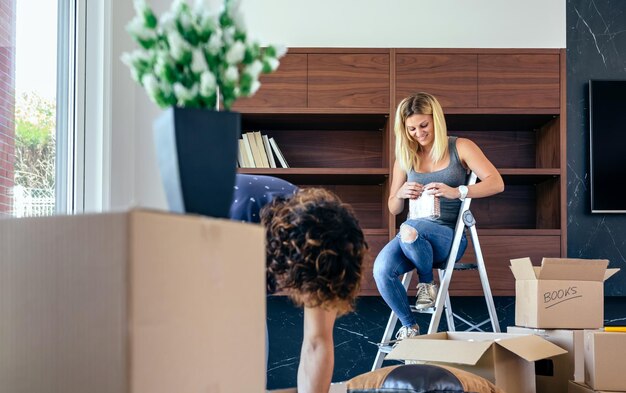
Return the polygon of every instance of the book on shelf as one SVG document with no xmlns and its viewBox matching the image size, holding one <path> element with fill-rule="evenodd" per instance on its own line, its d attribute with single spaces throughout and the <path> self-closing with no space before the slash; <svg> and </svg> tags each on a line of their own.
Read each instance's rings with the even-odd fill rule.
<svg viewBox="0 0 626 393">
<path fill-rule="evenodd" d="M 245 148 L 245 144 L 243 138 L 238 139 L 238 163 L 240 168 L 247 168 L 251 167 L 251 166 L 248 160 L 247 153 Z"/>
<path fill-rule="evenodd" d="M 243 142 L 244 146 L 244 150 L 248 165 L 247 167 L 252 168 L 253 168 L 257 167 L 252 150 L 252 147 L 247 134 L 243 134 L 242 137 Z"/>
<path fill-rule="evenodd" d="M 261 155 L 261 151 L 256 141 L 256 137 L 255 137 L 253 132 L 246 132 L 248 133 L 244 134 L 247 138 L 249 142 L 252 152 L 254 160 L 255 166 L 257 168 L 263 168 L 265 167 L 264 162 Z"/>
<path fill-rule="evenodd" d="M 269 164 L 270 168 L 277 168 L 273 153 L 272 154 L 272 149 L 267 135 L 262 135 L 263 144 L 269 161 Z"/>
<path fill-rule="evenodd" d="M 262 137 L 262 135 L 260 131 L 254 131 L 253 134 L 257 147 L 258 147 L 262 163 L 262 167 L 265 168 L 270 168 L 269 160 L 265 149 Z"/>
<path fill-rule="evenodd" d="M 268 139 L 272 148 L 282 167 L 283 168 L 289 168 L 289 166 L 285 158 L 282 153 L 273 137 Z"/>
</svg>

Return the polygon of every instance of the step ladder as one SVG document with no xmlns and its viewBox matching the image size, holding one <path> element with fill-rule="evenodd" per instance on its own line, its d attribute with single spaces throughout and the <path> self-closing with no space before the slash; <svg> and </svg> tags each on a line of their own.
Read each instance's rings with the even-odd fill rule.
<svg viewBox="0 0 626 393">
<path fill-rule="evenodd" d="M 412 310 L 416 312 L 427 312 L 432 313 L 428 334 L 436 333 L 444 309 L 449 331 L 455 331 L 455 318 L 465 323 L 470 327 L 467 331 L 475 330 L 482 331 L 481 326 L 491 321 L 493 332 L 500 332 L 500 328 L 487 275 L 486 269 L 476 229 L 476 222 L 470 210 L 471 198 L 466 198 L 461 204 L 449 257 L 444 268 L 438 269 L 440 284 L 434 308 L 423 310 L 417 310 L 412 306 Z M 489 318 L 477 324 L 471 323 L 453 312 L 448 291 L 454 270 L 478 270 L 489 315 Z M 397 315 L 392 310 L 381 341 L 378 345 L 378 351 L 371 371 L 381 368 L 385 355 L 391 351 L 390 341 L 398 319 Z M 458 253 L 463 233 L 466 229 L 469 230 L 476 257 L 476 263 L 470 264 L 456 263 L 456 257 Z M 403 274 L 402 283 L 405 289 L 408 289 L 414 270 Z M 474 185 L 477 180 L 477 175 L 471 171 L 467 185 Z"/>
</svg>

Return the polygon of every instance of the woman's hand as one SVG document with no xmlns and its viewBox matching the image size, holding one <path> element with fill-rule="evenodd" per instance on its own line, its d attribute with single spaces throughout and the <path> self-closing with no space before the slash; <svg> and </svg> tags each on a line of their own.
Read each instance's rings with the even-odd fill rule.
<svg viewBox="0 0 626 393">
<path fill-rule="evenodd" d="M 443 197 L 449 199 L 458 199 L 460 196 L 460 192 L 458 188 L 448 186 L 444 183 L 437 182 L 433 182 L 428 184 L 424 186 L 424 192 L 439 197 Z"/>
<path fill-rule="evenodd" d="M 424 189 L 423 185 L 416 182 L 405 182 L 397 192 L 395 196 L 399 199 L 417 199 L 422 193 Z"/>
</svg>

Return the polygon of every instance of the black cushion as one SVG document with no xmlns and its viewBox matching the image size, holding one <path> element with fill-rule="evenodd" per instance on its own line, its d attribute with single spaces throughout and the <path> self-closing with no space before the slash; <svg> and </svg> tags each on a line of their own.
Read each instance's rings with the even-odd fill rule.
<svg viewBox="0 0 626 393">
<path fill-rule="evenodd" d="M 363 374 L 348 381 L 347 386 L 348 392 L 353 393 L 446 393 L 502 393 L 502 391 L 486 379 L 468 372 L 452 367 L 427 364 L 412 364 L 408 365 L 392 366 Z"/>
</svg>

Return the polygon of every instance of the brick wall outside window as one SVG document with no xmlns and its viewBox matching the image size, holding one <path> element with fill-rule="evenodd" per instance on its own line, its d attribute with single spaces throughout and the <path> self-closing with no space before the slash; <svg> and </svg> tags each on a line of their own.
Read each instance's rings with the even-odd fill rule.
<svg viewBox="0 0 626 393">
<path fill-rule="evenodd" d="M 15 108 L 15 38 L 16 0 L 0 0 L 0 215 L 10 215 L 12 210 L 12 189 L 14 184 L 15 130 L 14 112 Z"/>
</svg>

